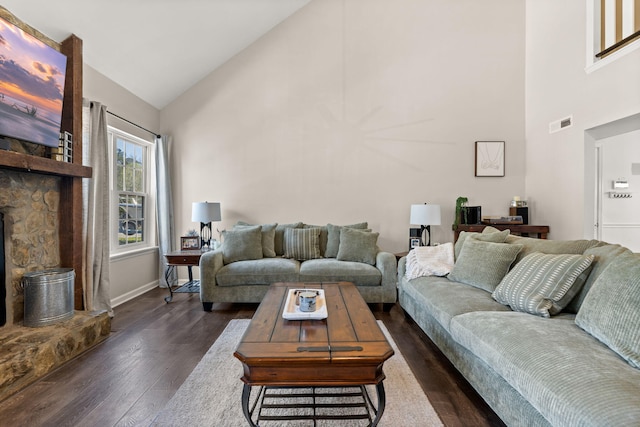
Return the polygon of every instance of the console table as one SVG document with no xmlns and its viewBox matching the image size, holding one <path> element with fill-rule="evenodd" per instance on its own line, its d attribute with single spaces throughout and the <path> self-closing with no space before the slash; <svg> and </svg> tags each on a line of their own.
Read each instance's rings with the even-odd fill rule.
<svg viewBox="0 0 640 427">
<path fill-rule="evenodd" d="M 182 250 L 166 253 L 165 257 L 167 261 L 167 268 L 165 272 L 165 276 L 170 295 L 164 298 L 167 303 L 171 302 L 173 295 L 173 291 L 171 285 L 168 281 L 171 271 L 178 266 L 188 266 L 188 275 L 189 281 L 181 286 L 183 286 L 199 282 L 198 280 L 194 281 L 193 279 L 192 266 L 198 266 L 203 252 L 199 249 L 197 250 Z"/>
<path fill-rule="evenodd" d="M 486 226 L 490 226 L 502 231 L 502 230 L 509 229 L 513 235 L 528 237 L 533 237 L 542 239 L 546 239 L 550 229 L 548 225 L 536 225 L 514 224 L 460 224 L 453 228 L 454 232 L 454 242 L 457 241 L 460 231 L 473 232 L 482 232 Z"/>
</svg>

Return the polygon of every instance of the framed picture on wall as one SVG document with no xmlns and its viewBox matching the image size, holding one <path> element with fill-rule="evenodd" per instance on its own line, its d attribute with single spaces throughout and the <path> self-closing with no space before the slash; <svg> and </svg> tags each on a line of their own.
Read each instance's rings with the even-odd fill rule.
<svg viewBox="0 0 640 427">
<path fill-rule="evenodd" d="M 475 141 L 475 177 L 505 177 L 505 141 Z"/>
<path fill-rule="evenodd" d="M 180 238 L 181 240 L 181 250 L 195 250 L 200 249 L 200 237 L 198 236 L 184 236 Z"/>
</svg>

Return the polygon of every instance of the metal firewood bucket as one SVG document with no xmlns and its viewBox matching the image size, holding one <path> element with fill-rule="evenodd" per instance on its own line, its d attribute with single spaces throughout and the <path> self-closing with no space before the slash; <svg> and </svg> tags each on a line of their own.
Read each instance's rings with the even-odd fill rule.
<svg viewBox="0 0 640 427">
<path fill-rule="evenodd" d="M 74 291 L 75 271 L 70 268 L 58 268 L 47 270 L 25 273 L 21 282 L 24 293 L 24 326 L 33 327 L 39 327 L 48 325 L 72 318 L 74 314 Z"/>
</svg>

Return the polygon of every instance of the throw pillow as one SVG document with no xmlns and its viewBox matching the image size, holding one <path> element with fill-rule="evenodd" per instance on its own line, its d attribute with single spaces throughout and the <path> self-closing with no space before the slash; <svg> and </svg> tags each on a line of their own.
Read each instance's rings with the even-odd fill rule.
<svg viewBox="0 0 640 427">
<path fill-rule="evenodd" d="M 286 229 L 291 228 L 297 229 L 303 226 L 303 222 L 296 222 L 298 223 L 282 224 L 278 224 L 275 231 L 274 244 L 274 248 L 277 256 L 284 256 L 284 233 Z"/>
<path fill-rule="evenodd" d="M 466 240 L 451 272 L 448 277 L 451 280 L 463 283 L 485 290 L 489 292 L 493 292 L 507 272 L 515 259 L 522 246 L 502 243 L 487 242 L 478 240 L 475 236 Z"/>
<path fill-rule="evenodd" d="M 376 257 L 378 252 L 377 241 L 379 234 L 368 231 L 345 227 L 340 232 L 340 241 L 338 253 L 336 258 L 341 261 L 349 261 L 365 263 L 372 265 L 376 265 Z"/>
<path fill-rule="evenodd" d="M 536 252 L 526 256 L 506 275 L 493 293 L 493 298 L 501 304 L 508 305 L 515 311 L 519 311 L 546 317 L 557 314 L 563 309 L 580 290 L 589 274 L 594 257 L 593 255 L 584 255 L 564 254 L 558 255 Z"/>
<path fill-rule="evenodd" d="M 578 326 L 599 340 L 621 356 L 631 365 L 640 370 L 640 254 L 634 253 L 619 256 L 601 273 L 584 299 L 576 317 L 575 322 Z"/>
<path fill-rule="evenodd" d="M 498 243 L 504 243 L 511 232 L 508 229 L 501 231 L 493 227 L 488 226 L 484 228 L 483 233 L 469 232 L 462 231 L 459 235 L 454 247 L 454 254 L 456 261 L 466 240 L 470 237 L 472 237 L 478 240 L 482 241 Z"/>
<path fill-rule="evenodd" d="M 369 223 L 365 222 L 342 226 L 327 224 L 327 229 L 328 233 L 327 240 L 327 245 L 324 256 L 328 258 L 336 258 L 339 250 L 340 240 L 340 232 L 343 227 L 346 227 L 354 229 L 367 229 Z"/>
<path fill-rule="evenodd" d="M 262 237 L 261 226 L 257 225 L 244 228 L 223 231 L 223 243 L 222 247 L 224 264 L 227 264 L 238 261 L 259 259 L 263 258 Z"/>
<path fill-rule="evenodd" d="M 405 276 L 408 281 L 419 277 L 434 276 L 445 276 L 450 273 L 454 263 L 454 255 L 453 244 L 450 242 L 434 246 L 420 246 L 413 249 L 409 252 L 407 256 Z"/>
<path fill-rule="evenodd" d="M 622 254 L 628 254 L 632 253 L 630 250 L 618 244 L 603 244 L 599 246 L 592 247 L 584 251 L 584 255 L 594 255 L 595 257 L 588 277 L 581 289 L 578 293 L 566 307 L 565 311 L 573 313 L 577 313 L 584 299 L 595 282 L 600 275 L 612 261 Z"/>
<path fill-rule="evenodd" d="M 319 240 L 320 230 L 319 228 L 286 228 L 284 231 L 284 257 L 299 260 L 306 260 L 320 258 Z"/>
<path fill-rule="evenodd" d="M 262 241 L 263 257 L 268 258 L 272 258 L 276 256 L 275 247 L 275 231 L 277 226 L 277 222 L 276 224 L 262 224 Z M 249 227 L 251 226 L 246 225 L 236 224 L 233 229 L 240 229 Z"/>
</svg>

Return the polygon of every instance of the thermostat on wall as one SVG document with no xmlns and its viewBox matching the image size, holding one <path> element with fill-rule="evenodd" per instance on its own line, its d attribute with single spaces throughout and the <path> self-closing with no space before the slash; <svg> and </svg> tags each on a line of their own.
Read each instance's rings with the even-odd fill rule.
<svg viewBox="0 0 640 427">
<path fill-rule="evenodd" d="M 614 180 L 613 183 L 613 188 L 616 189 L 629 188 L 629 184 L 627 180 Z"/>
</svg>

